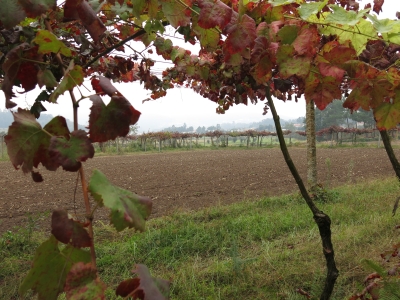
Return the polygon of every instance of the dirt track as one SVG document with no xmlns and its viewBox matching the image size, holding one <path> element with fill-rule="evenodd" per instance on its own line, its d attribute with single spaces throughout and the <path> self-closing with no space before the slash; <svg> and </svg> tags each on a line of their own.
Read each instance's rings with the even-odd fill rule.
<svg viewBox="0 0 400 300">
<path fill-rule="evenodd" d="M 297 191 L 296 184 L 289 171 L 278 148 L 267 149 L 211 150 L 131 155 L 94 158 L 85 165 L 86 174 L 88 178 L 93 168 L 98 168 L 116 185 L 143 195 L 152 197 L 154 201 L 152 217 L 159 216 L 176 211 L 194 210 L 220 203 L 225 204 L 265 196 L 278 195 Z M 41 183 L 34 183 L 30 176 L 24 176 L 21 171 L 15 171 L 10 162 L 0 162 L 0 234 L 15 227 L 26 223 L 28 213 L 36 215 L 41 212 L 43 220 L 37 223 L 43 226 L 48 226 L 50 219 L 50 210 L 57 208 L 67 208 L 72 214 L 75 209 L 78 215 L 84 215 L 84 209 L 81 190 L 78 186 L 74 202 L 74 191 L 77 174 L 61 171 L 53 172 L 41 171 L 45 181 Z M 395 176 L 384 149 L 354 148 L 356 149 L 318 149 L 318 169 L 320 182 L 330 182 L 330 186 L 382 177 Z M 306 151 L 301 148 L 290 148 L 290 153 L 302 177 L 306 176 Z M 106 219 L 108 212 L 103 208 L 95 213 L 95 219 Z M 330 160 L 330 169 L 326 161 Z M 398 156 L 400 150 L 395 150 Z"/>
</svg>

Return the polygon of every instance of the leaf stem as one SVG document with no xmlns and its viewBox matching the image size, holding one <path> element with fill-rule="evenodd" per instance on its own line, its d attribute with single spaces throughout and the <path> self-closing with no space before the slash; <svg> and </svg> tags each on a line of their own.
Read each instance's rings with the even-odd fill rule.
<svg viewBox="0 0 400 300">
<path fill-rule="evenodd" d="M 358 32 L 347 29 L 345 29 L 341 27 L 326 23 L 304 20 L 300 18 L 287 15 L 284 16 L 284 17 L 289 19 L 293 19 L 303 21 L 307 23 L 316 25 L 325 26 L 331 27 L 336 29 L 351 33 L 356 34 L 362 35 L 369 38 L 374 40 L 378 39 L 378 36 L 373 36 L 366 34 L 360 32 L 357 26 L 355 26 L 358 30 Z M 349 24 L 348 26 L 350 26 Z"/>
<path fill-rule="evenodd" d="M 89 223 L 88 227 L 88 231 L 91 242 L 90 244 L 91 260 L 92 265 L 93 269 L 96 269 L 96 257 L 94 245 L 94 238 L 92 220 L 90 204 L 85 176 L 83 166 L 79 169 L 80 175 L 82 188 L 86 211 L 86 217 Z M 74 130 L 78 130 L 78 109 L 79 105 L 72 90 L 69 90 L 69 92 L 73 106 L 73 114 Z M 63 65 L 61 55 L 57 52 L 56 58 L 64 75 L 66 71 Z M 49 20 L 44 16 L 44 21 L 46 25 L 47 31 L 53 32 L 50 25 Z"/>
</svg>

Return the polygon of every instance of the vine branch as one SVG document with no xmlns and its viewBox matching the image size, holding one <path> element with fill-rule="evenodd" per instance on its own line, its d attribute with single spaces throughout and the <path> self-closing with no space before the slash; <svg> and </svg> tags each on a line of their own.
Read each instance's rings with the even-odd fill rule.
<svg viewBox="0 0 400 300">
<path fill-rule="evenodd" d="M 336 280 L 339 275 L 334 256 L 334 252 L 331 237 L 331 221 L 328 215 L 318 209 L 308 192 L 291 158 L 286 144 L 280 123 L 280 119 L 276 111 L 271 94 L 269 85 L 266 89 L 266 97 L 273 116 L 277 135 L 280 143 L 280 147 L 284 157 L 285 161 L 289 168 L 298 186 L 303 197 L 313 214 L 313 217 L 319 229 L 320 236 L 322 241 L 323 253 L 325 257 L 327 268 L 327 273 L 324 288 L 320 296 L 320 300 L 330 300 Z"/>
<path fill-rule="evenodd" d="M 82 66 L 85 70 L 87 68 L 95 62 L 100 58 L 108 54 L 117 48 L 124 45 L 125 44 L 129 41 L 134 39 L 146 33 L 147 32 L 143 29 L 139 30 L 139 31 L 115 44 L 111 47 L 106 49 L 93 58 L 88 62 Z M 164 27 L 169 25 L 169 22 L 167 21 L 163 21 L 162 24 Z"/>
</svg>

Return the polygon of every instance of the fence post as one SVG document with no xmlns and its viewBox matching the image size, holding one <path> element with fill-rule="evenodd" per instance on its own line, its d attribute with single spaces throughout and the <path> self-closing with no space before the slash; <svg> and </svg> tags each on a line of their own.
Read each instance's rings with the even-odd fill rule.
<svg viewBox="0 0 400 300">
<path fill-rule="evenodd" d="M 1 158 L 4 159 L 4 149 L 3 151 L 4 143 L 4 136 L 3 133 L 0 137 L 1 137 Z"/>
</svg>

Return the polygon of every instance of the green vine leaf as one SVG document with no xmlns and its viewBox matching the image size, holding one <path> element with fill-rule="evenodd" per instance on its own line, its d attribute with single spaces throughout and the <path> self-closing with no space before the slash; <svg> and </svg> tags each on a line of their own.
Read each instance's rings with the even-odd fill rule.
<svg viewBox="0 0 400 300">
<path fill-rule="evenodd" d="M 50 154 L 55 163 L 56 163 L 63 167 L 63 169 L 67 171 L 74 172 L 79 170 L 81 166 L 81 162 L 85 161 L 89 158 L 93 158 L 94 154 L 94 148 L 91 142 L 87 136 L 87 133 L 83 130 L 79 130 L 71 132 L 69 139 L 62 137 L 53 136 L 51 139 L 49 148 Z"/>
<path fill-rule="evenodd" d="M 186 26 L 190 24 L 191 10 L 183 5 L 179 2 L 175 0 L 159 0 L 162 6 L 162 10 L 165 16 L 170 23 L 174 28 L 178 28 L 180 26 Z M 190 7 L 192 6 L 192 0 L 182 0 L 181 2 Z"/>
<path fill-rule="evenodd" d="M 331 13 L 326 14 L 325 18 L 325 22 L 328 23 L 336 24 L 353 26 L 359 23 L 365 16 L 370 10 L 370 8 L 362 10 L 361 10 L 357 12 L 351 10 L 347 10 L 337 5 L 329 5 L 333 12 Z"/>
<path fill-rule="evenodd" d="M 37 44 L 39 46 L 38 53 L 43 54 L 55 53 L 59 53 L 67 57 L 71 57 L 72 53 L 70 49 L 66 47 L 64 43 L 59 40 L 54 34 L 47 30 L 38 30 L 38 31 L 35 38 L 32 42 Z"/>
<path fill-rule="evenodd" d="M 39 87 L 41 88 L 44 86 L 47 88 L 53 88 L 58 86 L 58 83 L 52 72 L 50 70 L 46 69 L 47 70 L 39 70 L 37 75 L 37 79 Z"/>
<path fill-rule="evenodd" d="M 9 29 L 17 25 L 26 18 L 26 14 L 23 8 L 19 2 L 14 0 L 0 0 L 0 8 L 1 6 L 0 15 L 0 20 L 6 29 Z"/>
<path fill-rule="evenodd" d="M 103 173 L 98 170 L 94 170 L 89 183 L 89 191 L 100 206 L 105 206 L 111 209 L 110 217 L 110 221 L 118 231 L 121 231 L 127 227 L 136 229 L 142 231 L 145 229 L 145 221 L 150 215 L 152 207 L 152 203 L 150 198 L 137 195 L 129 191 L 122 189 L 111 184 Z"/>
<path fill-rule="evenodd" d="M 324 1 L 317 2 L 303 3 L 298 9 L 299 14 L 302 19 L 304 20 L 308 20 L 311 16 L 315 15 L 322 10 L 322 9 L 328 2 L 328 0 L 324 0 Z"/>
<path fill-rule="evenodd" d="M 21 297 L 25 295 L 27 291 L 31 289 L 38 294 L 38 299 L 57 299 L 57 297 L 63 290 L 67 275 L 73 264 L 79 262 L 90 262 L 90 256 L 89 252 L 69 246 L 65 247 L 61 252 L 59 248 L 58 242 L 54 236 L 51 236 L 48 240 L 41 244 L 36 251 L 33 261 L 32 267 L 27 275 L 19 287 L 19 293 Z"/>
<path fill-rule="evenodd" d="M 66 279 L 65 290 L 67 299 L 73 300 L 94 299 L 105 299 L 104 293 L 106 289 L 106 285 L 101 281 L 97 275 L 97 270 L 93 269 L 91 263 L 86 264 L 82 262 L 78 262 L 72 266 L 68 274 Z"/>
<path fill-rule="evenodd" d="M 393 99 L 393 103 L 387 102 L 383 103 L 374 110 L 374 115 L 376 122 L 376 124 L 379 130 L 388 130 L 396 127 L 400 120 L 400 90 L 397 90 L 395 98 Z"/>
<path fill-rule="evenodd" d="M 283 45 L 278 49 L 277 56 L 277 61 L 282 78 L 288 78 L 291 76 L 296 75 L 300 77 L 306 77 L 310 70 L 311 62 L 311 58 L 309 57 L 295 55 L 295 49 L 290 45 Z"/>
<path fill-rule="evenodd" d="M 138 277 L 126 280 L 120 283 L 116 291 L 116 296 L 127 297 L 133 297 L 133 299 L 156 300 L 164 300 L 168 298 L 169 291 L 169 287 L 170 283 L 168 281 L 161 279 L 152 277 L 149 270 L 146 266 L 141 264 L 137 264 L 135 269 L 131 272 L 136 273 Z"/>
<path fill-rule="evenodd" d="M 68 67 L 62 80 L 56 89 L 51 95 L 49 99 L 49 102 L 56 103 L 59 96 L 63 94 L 64 94 L 64 92 L 68 90 L 72 90 L 75 86 L 81 85 L 83 82 L 84 74 L 81 66 L 75 65 L 74 64 L 73 60 L 71 60 L 69 67 Z"/>
<path fill-rule="evenodd" d="M 336 35 L 339 41 L 343 44 L 350 41 L 352 44 L 358 55 L 365 49 L 367 44 L 369 40 L 374 39 L 378 39 L 377 31 L 375 29 L 372 23 L 361 18 L 356 27 L 345 25 L 340 26 L 342 27 L 322 26 L 319 27 L 319 32 L 324 35 Z"/>
<path fill-rule="evenodd" d="M 55 237 L 59 241 L 65 244 L 71 244 L 74 248 L 90 247 L 91 243 L 91 240 L 88 233 L 81 222 L 76 221 L 69 217 L 67 211 L 63 210 L 54 210 L 52 214 L 52 221 L 51 226 L 52 230 L 51 232 Z"/>
</svg>

